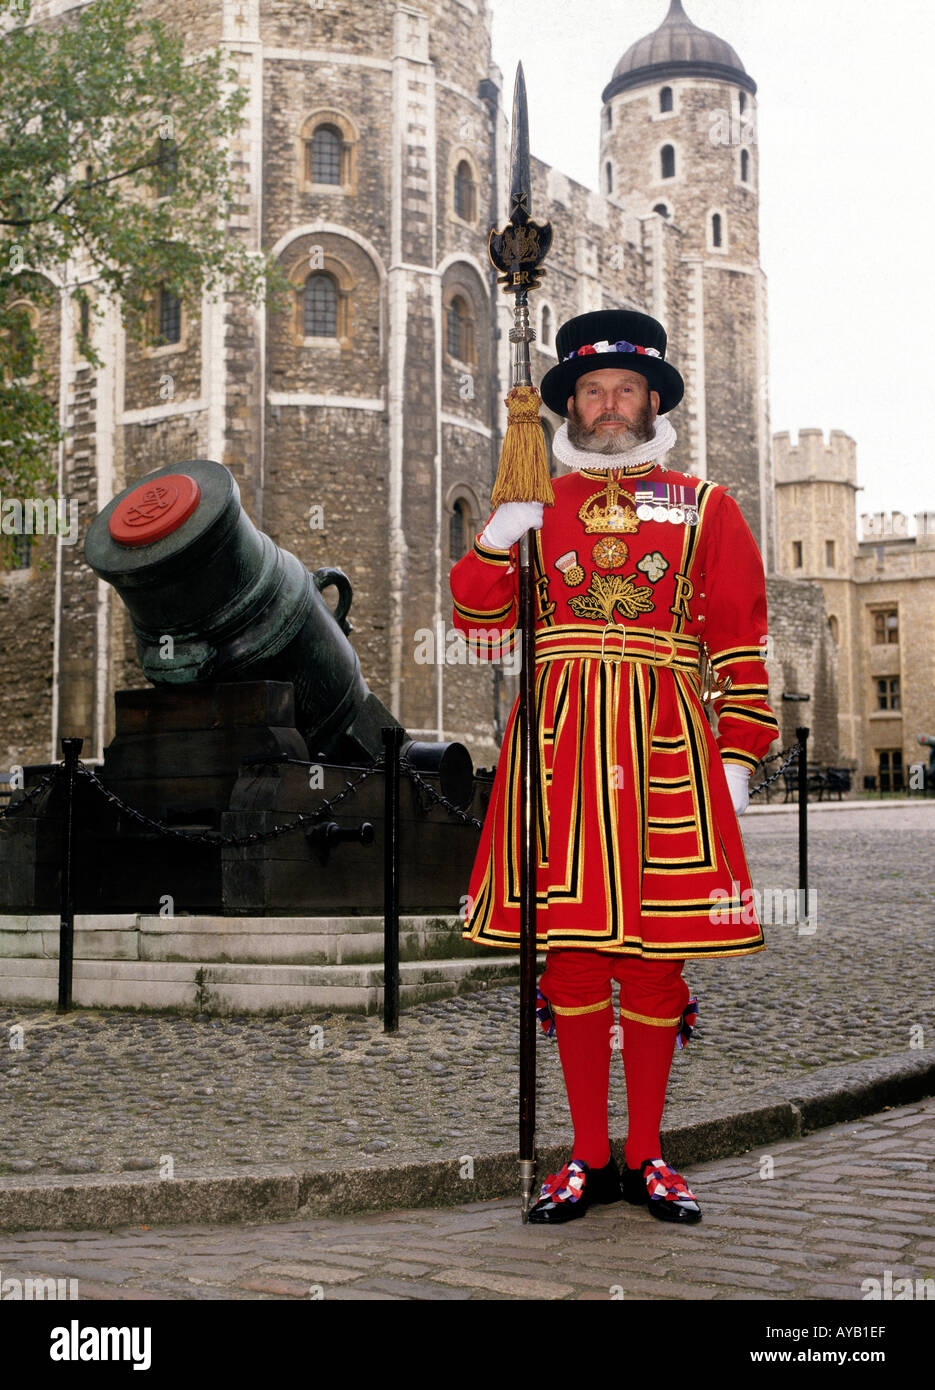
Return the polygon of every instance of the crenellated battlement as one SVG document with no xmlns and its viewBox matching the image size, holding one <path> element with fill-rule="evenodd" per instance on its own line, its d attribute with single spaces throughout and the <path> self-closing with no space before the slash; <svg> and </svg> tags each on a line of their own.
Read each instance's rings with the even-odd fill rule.
<svg viewBox="0 0 935 1390">
<path fill-rule="evenodd" d="M 796 444 L 792 443 L 790 433 L 786 431 L 773 434 L 773 454 L 774 480 L 777 485 L 812 481 L 843 483 L 857 489 L 856 442 L 842 430 L 832 429 L 827 444 L 823 429 L 809 428 L 799 430 Z"/>
</svg>

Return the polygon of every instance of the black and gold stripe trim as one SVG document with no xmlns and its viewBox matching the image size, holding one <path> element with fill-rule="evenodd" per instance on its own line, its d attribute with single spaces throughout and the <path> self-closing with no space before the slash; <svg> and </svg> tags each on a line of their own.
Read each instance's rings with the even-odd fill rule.
<svg viewBox="0 0 935 1390">
<path fill-rule="evenodd" d="M 720 750 L 722 762 L 738 764 L 748 768 L 752 771 L 758 766 L 759 759 L 741 749 L 722 747 Z"/>
<path fill-rule="evenodd" d="M 738 647 L 725 649 L 715 654 L 711 654 L 710 660 L 715 667 L 734 663 L 751 662 L 764 662 L 764 654 L 762 647 Z"/>
<path fill-rule="evenodd" d="M 506 605 L 492 610 L 476 609 L 467 607 L 454 600 L 454 609 L 456 613 L 467 621 L 490 622 L 497 622 L 509 616 L 514 606 L 515 600 L 511 599 Z"/>
<path fill-rule="evenodd" d="M 480 539 L 476 537 L 473 547 L 473 552 L 477 557 L 486 563 L 505 568 L 510 565 L 512 557 L 512 549 L 500 550 L 482 545 Z"/>
<path fill-rule="evenodd" d="M 698 524 L 685 526 L 682 555 L 679 571 L 682 575 L 688 576 L 698 548 L 700 535 L 707 517 L 712 491 L 716 485 L 705 479 L 699 483 L 697 490 L 697 504 L 699 515 Z M 678 633 L 682 632 L 686 620 L 683 612 L 674 616 L 673 630 Z"/>
</svg>

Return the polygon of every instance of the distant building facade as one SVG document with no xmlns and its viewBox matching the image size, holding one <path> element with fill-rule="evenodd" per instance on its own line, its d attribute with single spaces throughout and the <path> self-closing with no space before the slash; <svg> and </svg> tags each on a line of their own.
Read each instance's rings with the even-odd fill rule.
<svg viewBox="0 0 935 1390">
<path fill-rule="evenodd" d="M 909 521 L 901 512 L 861 516 L 861 540 L 856 540 L 857 486 L 856 443 L 841 431 L 832 430 L 827 444 L 820 429 L 799 430 L 797 445 L 786 432 L 773 435 L 779 568 L 791 577 L 818 583 L 824 592 L 829 628 L 838 653 L 838 712 L 841 762 L 855 768 L 860 778 L 875 777 L 878 790 L 907 790 L 913 766 L 928 762 L 928 749 L 918 745 L 918 734 L 935 735 L 935 512 L 915 515 L 916 535 L 909 535 Z"/>
</svg>

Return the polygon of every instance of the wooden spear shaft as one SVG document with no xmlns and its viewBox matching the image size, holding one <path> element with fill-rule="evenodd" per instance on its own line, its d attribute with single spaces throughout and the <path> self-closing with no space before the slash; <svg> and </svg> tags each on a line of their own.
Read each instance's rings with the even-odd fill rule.
<svg viewBox="0 0 935 1390">
<path fill-rule="evenodd" d="M 532 222 L 529 217 L 531 182 L 525 85 L 521 63 L 517 69 L 513 108 L 511 162 L 510 222 L 502 232 L 492 229 L 487 247 L 504 292 L 514 296 L 514 322 L 509 334 L 511 345 L 511 387 L 507 400 L 509 420 L 492 497 L 494 504 L 535 501 L 555 505 L 545 446 L 539 422 L 539 396 L 532 386 L 529 346 L 534 336 L 529 320 L 528 291 L 539 284 L 540 266 L 551 245 L 552 225 Z M 535 612 L 531 557 L 534 534 L 528 529 L 519 541 L 518 608 L 522 664 L 518 716 L 520 749 L 519 846 L 521 889 L 520 938 L 520 1164 L 523 1222 L 528 1219 L 535 1169 L 536 923 L 538 793 L 539 789 L 537 717 L 535 702 Z"/>
</svg>

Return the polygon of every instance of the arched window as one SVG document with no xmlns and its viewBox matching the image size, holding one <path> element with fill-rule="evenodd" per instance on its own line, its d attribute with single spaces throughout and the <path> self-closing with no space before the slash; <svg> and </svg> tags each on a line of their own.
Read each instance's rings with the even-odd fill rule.
<svg viewBox="0 0 935 1390">
<path fill-rule="evenodd" d="M 337 286 L 333 277 L 327 273 L 315 272 L 307 277 L 304 288 L 303 305 L 303 331 L 305 337 L 337 337 L 337 316 L 338 294 Z"/>
<path fill-rule="evenodd" d="M 540 343 L 544 348 L 552 346 L 552 335 L 553 331 L 552 314 L 551 310 L 547 305 L 542 308 L 540 327 Z"/>
<path fill-rule="evenodd" d="M 548 462 L 549 473 L 550 477 L 556 477 L 556 463 L 554 457 L 552 446 L 552 431 L 548 423 L 544 418 L 540 417 L 539 421 L 545 444 Z"/>
<path fill-rule="evenodd" d="M 469 363 L 474 362 L 474 329 L 473 320 L 466 302 L 460 295 L 455 295 L 448 305 L 446 319 L 446 345 L 448 354 L 459 361 Z"/>
<path fill-rule="evenodd" d="M 711 220 L 711 231 L 712 245 L 717 248 L 722 247 L 722 219 L 720 213 L 713 213 Z"/>
<path fill-rule="evenodd" d="M 833 641 L 837 644 L 839 631 L 837 616 L 829 615 L 828 622 L 830 633 Z"/>
<path fill-rule="evenodd" d="M 612 107 L 609 102 L 604 108 L 604 124 L 606 129 L 610 130 L 612 127 L 613 114 Z"/>
<path fill-rule="evenodd" d="M 324 124 L 316 128 L 308 145 L 309 175 L 313 183 L 322 184 L 340 185 L 342 181 L 342 151 L 343 143 L 341 133 L 334 125 Z"/>
<path fill-rule="evenodd" d="M 605 192 L 609 194 L 613 192 L 613 176 L 611 163 L 608 161 L 605 165 Z"/>
<path fill-rule="evenodd" d="M 675 151 L 673 145 L 664 145 L 661 151 L 661 170 L 662 178 L 666 179 L 675 177 Z"/>
<path fill-rule="evenodd" d="M 157 313 L 158 336 L 163 345 L 181 342 L 181 304 L 179 298 L 164 286 L 160 286 L 158 294 Z"/>
<path fill-rule="evenodd" d="M 449 518 L 449 555 L 453 564 L 466 555 L 470 519 L 466 502 L 462 499 L 457 499 L 454 503 Z"/>
<path fill-rule="evenodd" d="M 660 90 L 659 105 L 660 112 L 671 112 L 673 109 L 673 93 L 671 87 L 665 86 Z"/>
<path fill-rule="evenodd" d="M 741 115 L 744 113 L 746 105 L 746 94 L 741 91 L 739 95 L 739 111 Z"/>
<path fill-rule="evenodd" d="M 470 166 L 466 160 L 462 160 L 458 165 L 455 177 L 454 191 L 455 197 L 455 211 L 457 216 L 468 222 L 474 223 L 477 215 L 476 196 L 476 187 Z"/>
<path fill-rule="evenodd" d="M 169 138 L 164 139 L 160 138 L 157 149 L 157 162 L 155 177 L 156 191 L 159 198 L 170 196 L 176 190 L 178 173 L 178 152 L 176 142 Z"/>
<path fill-rule="evenodd" d="M 652 210 L 665 218 L 669 218 L 671 214 L 669 209 L 665 203 L 657 203 Z"/>
<path fill-rule="evenodd" d="M 35 368 L 35 356 L 34 331 L 37 315 L 23 304 L 13 306 L 9 315 L 10 325 L 10 345 L 8 361 L 11 377 L 15 380 L 28 378 L 33 375 Z"/>
<path fill-rule="evenodd" d="M 31 567 L 32 542 L 32 536 L 25 534 L 11 536 L 10 559 L 10 568 L 14 570 L 27 569 Z"/>
<path fill-rule="evenodd" d="M 741 171 L 741 182 L 749 182 L 749 152 L 745 149 L 741 151 L 740 165 Z"/>
<path fill-rule="evenodd" d="M 359 137 L 356 126 L 338 109 L 322 108 L 306 116 L 297 134 L 296 155 L 296 181 L 301 192 L 310 192 L 327 189 L 351 195 L 356 194 L 356 150 Z"/>
</svg>

